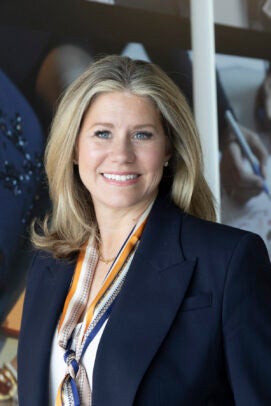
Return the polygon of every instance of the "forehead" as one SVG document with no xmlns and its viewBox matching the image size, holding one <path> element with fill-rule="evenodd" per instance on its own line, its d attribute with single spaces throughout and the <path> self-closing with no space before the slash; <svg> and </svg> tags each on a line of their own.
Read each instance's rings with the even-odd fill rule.
<svg viewBox="0 0 271 406">
<path fill-rule="evenodd" d="M 90 104 L 85 113 L 85 119 L 88 115 L 90 117 L 99 114 L 114 114 L 122 111 L 129 114 L 129 112 L 143 114 L 143 116 L 149 115 L 155 117 L 160 116 L 160 113 L 154 102 L 150 97 L 138 95 L 128 90 L 122 91 L 103 92 L 98 94 L 92 99 Z"/>
</svg>

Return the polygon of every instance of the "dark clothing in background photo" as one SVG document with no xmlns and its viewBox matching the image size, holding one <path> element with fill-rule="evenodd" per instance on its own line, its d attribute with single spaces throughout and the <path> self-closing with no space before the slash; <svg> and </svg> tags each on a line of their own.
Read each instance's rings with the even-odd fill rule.
<svg viewBox="0 0 271 406">
<path fill-rule="evenodd" d="M 40 201 L 41 196 L 43 168 L 42 159 L 44 148 L 44 140 L 42 130 L 38 119 L 33 110 L 24 97 L 6 75 L 0 69 L 0 198 L 1 202 L 0 221 L 0 320 L 1 322 L 18 295 L 18 290 L 22 289 L 23 281 L 29 264 L 28 259 L 31 251 L 28 242 L 28 230 L 30 222 Z"/>
</svg>

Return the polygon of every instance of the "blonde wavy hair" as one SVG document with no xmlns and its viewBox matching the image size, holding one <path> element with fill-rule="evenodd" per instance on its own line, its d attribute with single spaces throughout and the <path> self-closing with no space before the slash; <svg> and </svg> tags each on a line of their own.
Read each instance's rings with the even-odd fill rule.
<svg viewBox="0 0 271 406">
<path fill-rule="evenodd" d="M 172 156 L 161 183 L 167 187 L 175 204 L 180 207 L 183 211 L 208 220 L 215 220 L 215 212 L 212 194 L 203 176 L 203 164 L 201 148 L 198 133 L 189 107 L 181 91 L 165 73 L 156 65 L 145 61 L 133 60 L 128 57 L 113 55 L 99 59 L 95 62 L 76 80 L 69 87 L 65 93 L 59 105 L 53 121 L 49 138 L 45 153 L 45 166 L 52 205 L 52 212 L 48 214 L 43 222 L 36 222 L 32 228 L 32 241 L 37 248 L 52 252 L 55 257 L 62 258 L 67 258 L 78 252 L 90 235 L 98 237 L 98 229 L 91 197 L 81 181 L 78 172 L 78 168 L 74 163 L 77 139 L 85 114 L 96 96 L 102 93 L 128 90 L 135 95 L 148 98 L 158 108 L 165 131 L 170 141 L 172 152 Z"/>
</svg>

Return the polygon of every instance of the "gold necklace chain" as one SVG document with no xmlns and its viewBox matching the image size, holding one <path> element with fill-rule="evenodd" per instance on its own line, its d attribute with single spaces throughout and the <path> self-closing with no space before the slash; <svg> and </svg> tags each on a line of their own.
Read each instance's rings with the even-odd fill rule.
<svg viewBox="0 0 271 406">
<path fill-rule="evenodd" d="M 111 258 L 106 259 L 102 254 L 100 246 L 98 246 L 99 261 L 108 265 L 109 264 L 113 262 L 115 260 L 116 256 L 115 256 Z"/>
<path fill-rule="evenodd" d="M 108 264 L 112 262 L 113 262 L 116 257 L 116 256 L 112 258 L 107 259 L 103 257 L 101 253 L 99 251 L 99 261 L 104 262 L 102 263 Z"/>
</svg>

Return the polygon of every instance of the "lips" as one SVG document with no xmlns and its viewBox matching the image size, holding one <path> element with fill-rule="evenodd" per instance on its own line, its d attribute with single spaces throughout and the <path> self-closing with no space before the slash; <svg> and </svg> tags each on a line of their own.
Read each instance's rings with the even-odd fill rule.
<svg viewBox="0 0 271 406">
<path fill-rule="evenodd" d="M 107 179 L 110 180 L 118 182 L 124 182 L 131 181 L 136 179 L 141 175 L 135 174 L 118 174 L 106 173 L 101 174 Z"/>
</svg>

